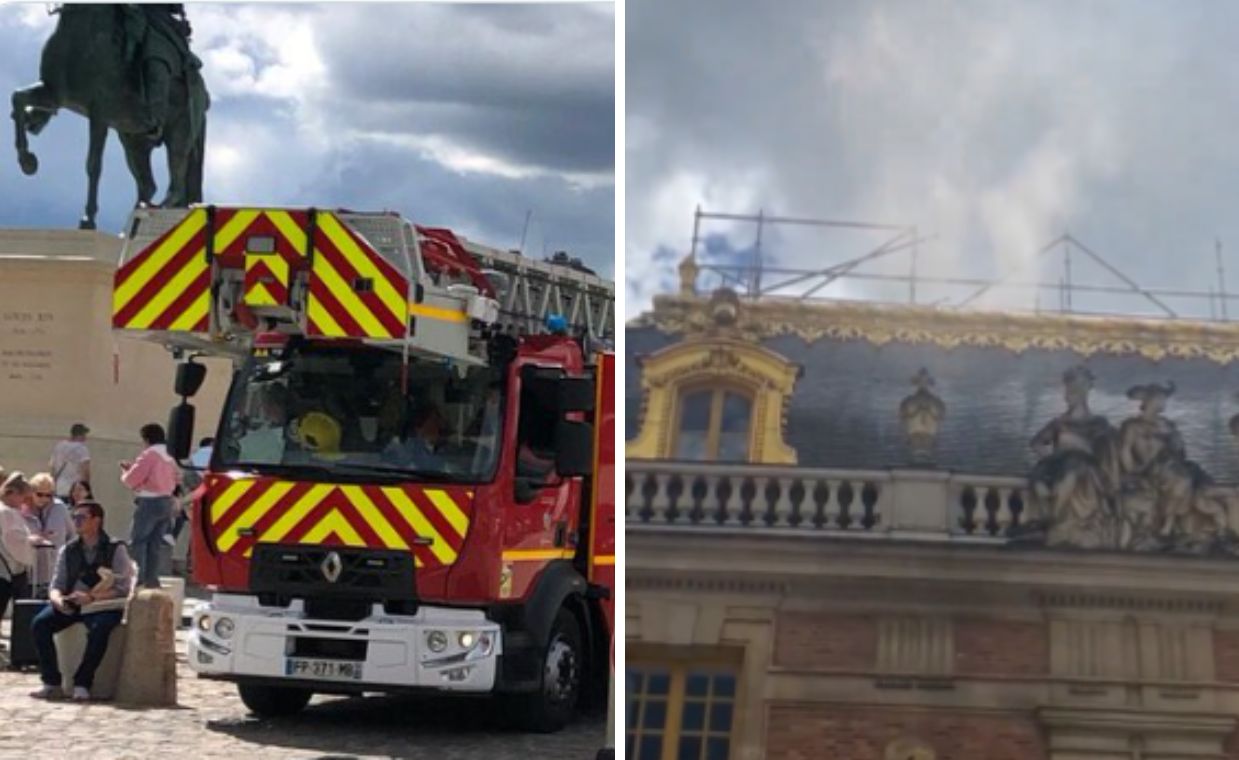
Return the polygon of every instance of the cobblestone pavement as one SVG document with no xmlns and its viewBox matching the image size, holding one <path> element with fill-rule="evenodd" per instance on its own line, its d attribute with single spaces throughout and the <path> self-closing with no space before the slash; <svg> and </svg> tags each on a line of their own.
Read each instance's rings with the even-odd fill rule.
<svg viewBox="0 0 1239 760">
<path fill-rule="evenodd" d="M 200 679 L 185 665 L 183 633 L 178 656 L 178 707 L 169 709 L 132 709 L 104 702 L 79 705 L 68 702 L 42 702 L 27 695 L 38 686 L 37 673 L 0 670 L 0 758 L 89 756 L 93 760 L 145 759 L 162 757 L 251 759 L 280 758 L 339 760 L 347 758 L 425 758 L 429 760 L 459 760 L 479 758 L 490 760 L 593 760 L 605 733 L 605 716 L 586 717 L 554 736 L 525 734 L 503 728 L 495 716 L 496 704 L 488 700 L 429 701 L 410 697 L 377 696 L 360 698 L 318 696 L 302 714 L 290 719 L 272 720 L 250 717 L 231 684 Z"/>
</svg>

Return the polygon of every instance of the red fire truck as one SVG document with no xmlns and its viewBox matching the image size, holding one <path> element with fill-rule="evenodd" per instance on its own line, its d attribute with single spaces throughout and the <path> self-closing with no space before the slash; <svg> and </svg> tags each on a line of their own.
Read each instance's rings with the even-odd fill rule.
<svg viewBox="0 0 1239 760">
<path fill-rule="evenodd" d="M 508 694 L 512 712 L 531 730 L 557 730 L 571 717 L 580 697 L 606 698 L 614 609 L 614 424 L 613 285 L 571 260 L 540 261 L 466 241 L 447 230 L 414 225 L 397 214 L 336 210 L 202 206 L 176 210 L 138 209 L 129 222 L 114 289 L 113 327 L 168 347 L 177 359 L 177 404 L 169 419 L 169 448 L 179 459 L 188 456 L 194 423 L 193 397 L 207 372 L 199 357 L 231 357 L 233 374 L 209 466 L 195 497 L 192 524 L 193 578 L 213 592 L 209 603 L 195 613 L 188 645 L 189 665 L 202 676 L 236 681 L 243 703 L 260 715 L 292 714 L 315 693 L 410 691 Z"/>
</svg>

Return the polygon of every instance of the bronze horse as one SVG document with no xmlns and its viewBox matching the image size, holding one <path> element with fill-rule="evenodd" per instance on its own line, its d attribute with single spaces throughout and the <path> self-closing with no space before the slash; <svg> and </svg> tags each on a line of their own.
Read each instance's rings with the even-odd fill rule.
<svg viewBox="0 0 1239 760">
<path fill-rule="evenodd" d="M 173 66 L 163 110 L 167 117 L 156 134 L 152 134 L 151 107 L 146 99 L 140 57 L 131 53 L 143 41 L 126 38 L 125 13 L 143 13 L 134 6 L 67 4 L 52 12 L 59 14 L 58 24 L 42 50 L 39 82 L 12 94 L 12 115 L 16 130 L 16 147 L 21 170 L 28 175 L 36 174 L 39 162 L 28 146 L 27 133 L 37 135 L 61 107 L 80 114 L 89 120 L 89 147 L 86 164 L 88 187 L 85 211 L 78 228 L 94 229 L 103 153 L 109 128 L 117 131 L 137 188 L 137 204 L 150 204 L 157 188 L 151 169 L 151 153 L 160 142 L 166 145 L 170 185 L 161 206 L 183 207 L 202 200 L 202 179 L 205 138 L 205 113 L 210 101 L 198 69 L 186 66 Z"/>
</svg>

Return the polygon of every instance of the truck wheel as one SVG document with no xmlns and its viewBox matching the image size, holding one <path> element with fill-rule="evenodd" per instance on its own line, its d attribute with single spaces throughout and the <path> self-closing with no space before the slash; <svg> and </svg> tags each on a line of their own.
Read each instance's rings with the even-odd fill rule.
<svg viewBox="0 0 1239 760">
<path fill-rule="evenodd" d="M 559 731 L 571 720 L 582 689 L 583 674 L 586 661 L 577 619 L 566 609 L 561 609 L 558 613 L 542 658 L 542 676 L 540 689 L 533 694 L 521 695 L 515 704 L 520 725 L 527 730 L 548 733 Z"/>
<path fill-rule="evenodd" d="M 262 717 L 284 717 L 298 713 L 305 707 L 313 695 L 312 690 L 293 687 L 281 687 L 251 684 L 238 684 L 239 694 L 244 704 L 255 714 Z"/>
</svg>

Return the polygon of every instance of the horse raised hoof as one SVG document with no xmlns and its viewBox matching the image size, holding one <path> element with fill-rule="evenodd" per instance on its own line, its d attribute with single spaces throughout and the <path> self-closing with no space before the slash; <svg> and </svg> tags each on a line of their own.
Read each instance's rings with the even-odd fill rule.
<svg viewBox="0 0 1239 760">
<path fill-rule="evenodd" d="M 25 175 L 30 176 L 36 174 L 39 165 L 38 160 L 36 155 L 30 152 L 19 153 L 19 162 L 21 170 Z"/>
<path fill-rule="evenodd" d="M 94 219 L 84 216 L 80 220 L 78 226 L 78 230 L 96 230 L 96 225 Z"/>
</svg>

